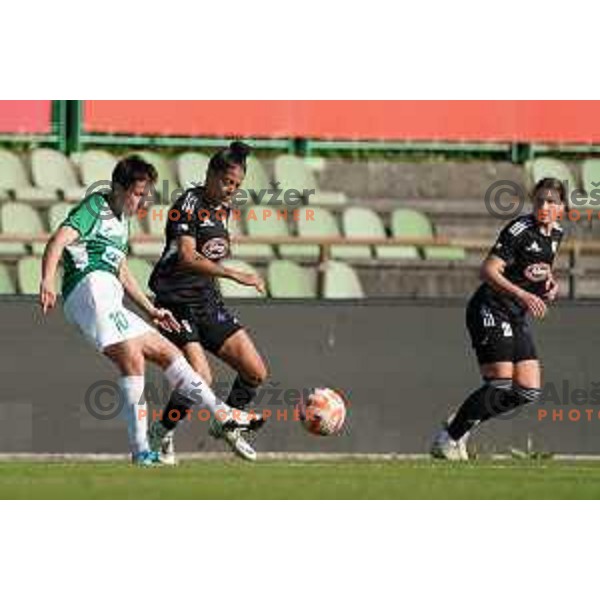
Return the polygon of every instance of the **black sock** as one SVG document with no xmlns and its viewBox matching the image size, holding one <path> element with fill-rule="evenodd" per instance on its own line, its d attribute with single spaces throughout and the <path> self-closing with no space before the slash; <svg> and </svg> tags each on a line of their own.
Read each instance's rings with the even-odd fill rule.
<svg viewBox="0 0 600 600">
<path fill-rule="evenodd" d="M 507 379 L 488 380 L 483 386 L 470 395 L 460 408 L 448 428 L 448 433 L 452 439 L 458 440 L 475 426 L 490 419 L 510 412 L 525 405 L 539 400 L 542 391 L 537 388 L 524 388 L 520 386 L 513 386 L 511 380 Z"/>
<path fill-rule="evenodd" d="M 483 386 L 472 393 L 464 402 L 459 409 L 448 427 L 448 433 L 452 439 L 457 440 L 461 438 L 477 424 L 492 417 L 499 406 L 505 402 L 505 394 L 510 391 L 512 384 L 512 380 L 508 379 L 496 379 L 494 380 L 486 380 Z"/>
<path fill-rule="evenodd" d="M 163 412 L 163 416 L 161 422 L 166 429 L 171 430 L 175 429 L 178 422 L 186 417 L 187 413 L 192 407 L 194 405 L 194 401 L 187 398 L 176 391 L 172 391 L 169 401 Z"/>
<path fill-rule="evenodd" d="M 233 408 L 242 410 L 255 398 L 257 391 L 257 387 L 243 380 L 239 374 L 233 383 L 230 393 L 225 403 Z"/>
</svg>

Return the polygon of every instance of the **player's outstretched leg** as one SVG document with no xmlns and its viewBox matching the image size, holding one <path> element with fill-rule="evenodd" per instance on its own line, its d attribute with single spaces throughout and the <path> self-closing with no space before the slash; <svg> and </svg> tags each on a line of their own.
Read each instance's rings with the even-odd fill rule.
<svg viewBox="0 0 600 600">
<path fill-rule="evenodd" d="M 236 453 L 253 461 L 256 457 L 256 453 L 247 440 L 243 436 L 244 432 L 255 431 L 264 424 L 263 416 L 231 408 L 217 398 L 201 376 L 193 370 L 185 358 L 173 344 L 155 332 L 155 334 L 149 334 L 144 347 L 147 358 L 151 360 L 163 368 L 165 376 L 177 394 L 172 395 L 161 420 L 152 424 L 150 431 L 150 449 L 159 452 L 168 444 L 168 439 L 178 422 L 187 415 L 190 410 L 199 406 L 205 406 L 218 421 L 221 432 L 234 433 L 226 437 L 222 435 Z"/>
</svg>

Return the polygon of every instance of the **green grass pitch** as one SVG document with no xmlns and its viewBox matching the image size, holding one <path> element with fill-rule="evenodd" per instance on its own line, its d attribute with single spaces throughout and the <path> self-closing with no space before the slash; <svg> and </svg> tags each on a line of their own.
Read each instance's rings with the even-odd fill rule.
<svg viewBox="0 0 600 600">
<path fill-rule="evenodd" d="M 600 461 L 561 462 L 549 461 L 515 461 L 477 462 L 466 464 L 433 463 L 427 460 L 355 461 L 351 460 L 314 462 L 268 461 L 251 464 L 228 460 L 187 462 L 173 468 L 140 469 L 121 463 L 40 463 L 10 462 L 0 463 L 0 498 L 25 499 L 404 499 L 600 499 Z"/>
</svg>

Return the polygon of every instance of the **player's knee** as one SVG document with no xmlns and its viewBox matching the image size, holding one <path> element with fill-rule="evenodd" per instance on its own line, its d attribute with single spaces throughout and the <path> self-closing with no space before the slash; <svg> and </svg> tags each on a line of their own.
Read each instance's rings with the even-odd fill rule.
<svg viewBox="0 0 600 600">
<path fill-rule="evenodd" d="M 132 374 L 143 374 L 145 369 L 145 365 L 144 356 L 141 350 L 135 349 L 130 349 L 124 354 L 122 362 L 122 367 L 125 372 Z"/>
<path fill-rule="evenodd" d="M 242 373 L 243 378 L 249 383 L 257 387 L 263 384 L 267 380 L 268 376 L 268 372 L 265 365 L 261 361 L 253 365 Z"/>
</svg>

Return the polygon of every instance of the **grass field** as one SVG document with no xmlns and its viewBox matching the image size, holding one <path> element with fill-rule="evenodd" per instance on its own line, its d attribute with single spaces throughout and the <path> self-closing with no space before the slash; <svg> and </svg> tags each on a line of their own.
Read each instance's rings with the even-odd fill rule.
<svg viewBox="0 0 600 600">
<path fill-rule="evenodd" d="M 247 464 L 237 461 L 186 462 L 175 468 L 139 469 L 123 463 L 38 463 L 10 462 L 0 463 L 0 499 L 33 499 L 401 499 L 405 498 L 422 499 L 600 499 L 600 462 L 506 461 L 459 464 L 443 464 L 426 461 L 350 461 L 290 462 L 276 461 Z"/>
</svg>

